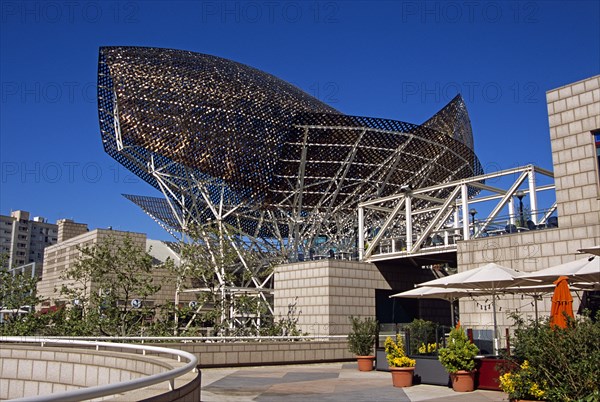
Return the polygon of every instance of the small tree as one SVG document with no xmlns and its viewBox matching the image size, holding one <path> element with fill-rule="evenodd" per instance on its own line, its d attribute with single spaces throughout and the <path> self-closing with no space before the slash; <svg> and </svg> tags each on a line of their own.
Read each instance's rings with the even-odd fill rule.
<svg viewBox="0 0 600 402">
<path fill-rule="evenodd" d="M 4 322 L 0 327 L 0 334 L 8 336 L 11 335 L 36 335 L 44 325 L 44 320 L 38 315 L 34 313 L 35 306 L 42 302 L 36 293 L 36 289 L 38 278 L 29 276 L 22 273 L 12 273 L 7 267 L 8 256 L 5 253 L 0 256 L 0 308 L 10 311 L 14 311 L 14 313 L 6 314 L 4 318 Z"/>
<path fill-rule="evenodd" d="M 298 336 L 307 335 L 307 333 L 303 333 L 298 327 L 299 316 L 302 312 L 297 310 L 297 296 L 293 303 L 288 304 L 288 310 L 286 316 L 281 318 L 277 321 L 273 320 L 272 317 L 268 318 L 269 322 L 261 329 L 261 335 L 268 336 Z"/>
<path fill-rule="evenodd" d="M 160 289 L 160 285 L 154 284 L 152 275 L 153 267 L 153 258 L 146 251 L 144 247 L 136 245 L 128 234 L 120 241 L 111 236 L 99 244 L 77 248 L 81 254 L 79 261 L 62 275 L 62 279 L 71 282 L 62 286 L 60 290 L 61 295 L 66 296 L 71 303 L 69 317 L 78 318 L 90 326 L 87 330 L 95 334 L 111 336 L 120 336 L 141 335 L 144 329 L 145 321 L 153 317 L 153 310 L 144 303 Z"/>
<path fill-rule="evenodd" d="M 455 327 L 450 332 L 447 344 L 447 347 L 438 349 L 438 358 L 446 370 L 451 374 L 462 370 L 467 371 L 472 371 L 475 367 L 475 363 L 474 359 L 479 351 L 478 347 L 470 341 L 465 332 L 459 327 Z"/>
<path fill-rule="evenodd" d="M 355 317 L 351 316 L 350 319 L 352 326 L 352 332 L 347 336 L 348 344 L 348 350 L 358 356 L 368 356 L 372 355 L 373 349 L 376 339 L 378 327 L 378 322 L 372 318 L 366 318 L 362 321 L 360 317 Z"/>
</svg>

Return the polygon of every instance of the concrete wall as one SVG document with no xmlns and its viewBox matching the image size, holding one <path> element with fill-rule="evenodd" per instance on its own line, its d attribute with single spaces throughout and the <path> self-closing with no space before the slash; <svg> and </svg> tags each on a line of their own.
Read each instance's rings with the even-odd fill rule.
<svg viewBox="0 0 600 402">
<path fill-rule="evenodd" d="M 44 395 L 92 386 L 122 382 L 167 371 L 181 364 L 174 360 L 153 356 L 128 353 L 100 351 L 68 348 L 40 347 L 29 345 L 19 345 L 3 344 L 0 350 L 0 399 L 13 399 L 27 396 Z M 160 401 L 196 401 L 200 400 L 200 381 L 197 374 L 189 373 L 189 375 L 180 377 L 176 383 L 176 393 L 169 393 L 168 384 L 157 384 L 142 390 L 132 391 L 117 399 L 109 398 L 113 400 L 142 400 L 146 398 L 160 396 Z M 196 384 L 190 390 L 189 383 Z"/>
<path fill-rule="evenodd" d="M 375 317 L 375 289 L 390 289 L 389 285 L 375 265 L 368 263 L 331 259 L 296 263 L 279 266 L 275 268 L 275 285 L 274 308 L 276 317 L 285 317 L 288 312 L 289 306 L 295 306 L 297 310 L 298 326 L 301 331 L 314 335 L 330 335 L 347 334 L 350 328 L 349 315 L 368 317 Z"/>
<path fill-rule="evenodd" d="M 87 224 L 77 223 L 69 219 L 62 219 L 57 221 L 58 229 L 58 243 L 61 243 L 67 240 L 85 233 L 89 230 Z"/>
<path fill-rule="evenodd" d="M 295 306 L 299 330 L 312 335 L 347 335 L 351 328 L 348 316 L 376 317 L 376 290 L 391 294 L 414 288 L 414 284 L 434 279 L 432 272 L 416 266 L 409 261 L 385 261 L 375 264 L 334 259 L 329 259 L 288 264 L 275 267 L 275 288 L 274 301 L 275 317 L 285 318 L 291 306 Z M 415 310 L 423 310 L 422 318 L 442 322 L 449 321 L 450 311 L 447 303 L 442 301 L 397 299 L 395 303 L 406 304 Z M 392 318 L 379 317 L 381 323 L 392 322 Z M 419 316 L 419 311 L 410 311 L 415 317 Z M 385 294 L 384 299 L 389 300 Z"/>
<path fill-rule="evenodd" d="M 600 245 L 600 181 L 598 177 L 596 153 L 592 131 L 600 128 L 600 75 L 592 78 L 549 91 L 547 97 L 559 224 L 558 228 L 459 242 L 458 247 L 458 271 L 468 270 L 489 262 L 494 262 L 520 271 L 529 272 L 587 257 L 576 253 L 578 249 Z M 467 327 L 489 327 L 493 322 L 489 298 L 478 298 L 473 301 L 462 299 L 460 303 L 461 321 Z M 533 318 L 533 298 L 526 296 L 504 297 L 497 303 L 500 310 L 497 315 L 501 329 L 513 324 L 506 313 L 512 311 L 521 311 Z M 550 294 L 537 304 L 542 317 L 550 314 Z M 579 306 L 579 299 L 574 297 L 574 310 Z"/>
<path fill-rule="evenodd" d="M 552 153 L 556 186 L 556 193 L 558 205 L 559 222 L 562 227 L 579 227 L 600 224 L 600 209 L 599 205 L 600 191 L 596 154 L 593 138 L 591 131 L 600 129 L 600 76 L 597 76 L 556 89 L 547 92 L 547 97 Z"/>
<path fill-rule="evenodd" d="M 333 362 L 334 361 L 355 360 L 355 356 L 348 351 L 346 337 L 333 340 L 313 341 L 276 342 L 272 341 L 262 342 L 210 343 L 175 343 L 155 345 L 184 351 L 194 354 L 199 360 L 199 367 L 224 367 L 261 365 Z"/>
</svg>

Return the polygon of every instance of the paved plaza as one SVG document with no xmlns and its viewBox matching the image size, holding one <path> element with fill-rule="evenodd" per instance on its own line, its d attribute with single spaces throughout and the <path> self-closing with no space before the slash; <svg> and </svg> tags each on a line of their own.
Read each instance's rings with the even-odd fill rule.
<svg viewBox="0 0 600 402">
<path fill-rule="evenodd" d="M 507 401 L 506 394 L 500 392 L 479 390 L 469 393 L 456 393 L 449 387 L 429 385 L 416 385 L 409 388 L 393 388 L 390 373 L 377 371 L 367 372 L 359 372 L 355 363 L 330 363 L 326 364 L 237 368 L 202 369 L 202 402 L 281 401 L 291 402 L 296 401 L 371 401 L 384 402 L 388 401 L 403 402 L 430 401 L 468 402 Z"/>
</svg>

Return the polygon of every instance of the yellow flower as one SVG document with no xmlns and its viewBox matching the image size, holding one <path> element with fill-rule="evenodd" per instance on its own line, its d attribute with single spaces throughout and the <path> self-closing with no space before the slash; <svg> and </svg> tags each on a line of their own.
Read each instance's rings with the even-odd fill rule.
<svg viewBox="0 0 600 402">
<path fill-rule="evenodd" d="M 506 373 L 500 376 L 500 389 L 509 395 L 509 399 L 535 399 L 540 400 L 545 396 L 545 392 L 534 380 L 535 371 L 530 365 L 528 361 L 524 361 L 516 371 Z M 542 386 L 546 386 L 546 384 L 542 384 Z"/>
<path fill-rule="evenodd" d="M 539 388 L 539 387 L 537 383 L 533 383 L 530 388 L 530 393 L 537 398 L 541 398 L 544 396 L 545 392 Z"/>
<path fill-rule="evenodd" d="M 419 346 L 418 351 L 419 352 L 417 353 L 422 354 L 432 353 L 436 351 L 438 346 L 437 343 L 430 343 L 426 345 L 427 344 L 423 343 Z"/>
<path fill-rule="evenodd" d="M 416 361 L 407 357 L 404 351 L 404 347 L 402 339 L 399 334 L 396 338 L 396 342 L 393 341 L 391 337 L 387 337 L 385 343 L 384 343 L 386 355 L 388 363 L 391 367 L 412 367 L 416 365 Z"/>
<path fill-rule="evenodd" d="M 510 372 L 500 376 L 500 387 L 502 390 L 508 394 L 514 393 L 515 389 L 514 388 L 514 383 L 512 377 L 512 372 L 511 374 Z"/>
</svg>

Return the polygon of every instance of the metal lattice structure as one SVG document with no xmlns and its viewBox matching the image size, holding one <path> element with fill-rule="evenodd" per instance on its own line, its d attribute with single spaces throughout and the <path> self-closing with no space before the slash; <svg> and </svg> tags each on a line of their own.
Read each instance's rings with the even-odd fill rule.
<svg viewBox="0 0 600 402">
<path fill-rule="evenodd" d="M 359 259 L 373 262 L 385 260 L 408 258 L 414 260 L 422 257 L 432 260 L 444 254 L 456 255 L 457 241 L 499 236 L 506 234 L 556 227 L 558 221 L 555 214 L 557 206 L 555 198 L 544 196 L 544 206 L 538 205 L 538 198 L 542 193 L 555 188 L 553 172 L 532 165 L 524 166 L 415 189 L 406 189 L 395 195 L 367 201 L 358 205 L 359 227 Z M 523 211 L 522 200 L 525 196 L 528 201 L 527 218 Z M 519 196 L 520 212 L 515 207 L 515 200 Z M 374 223 L 378 226 L 368 226 Z"/>
<path fill-rule="evenodd" d="M 358 203 L 398 193 L 403 186 L 424 187 L 481 174 L 482 168 L 473 150 L 473 138 L 467 110 L 460 95 L 422 125 L 391 120 L 345 115 L 278 78 L 250 67 L 217 57 L 178 50 L 130 47 L 102 47 L 99 54 L 98 93 L 100 127 L 105 151 L 120 163 L 163 193 L 164 198 L 126 196 L 172 233 L 185 233 L 191 224 L 204 225 L 212 221 L 225 225 L 245 247 L 286 260 L 336 253 L 356 254 L 358 224 L 356 214 Z"/>
</svg>

